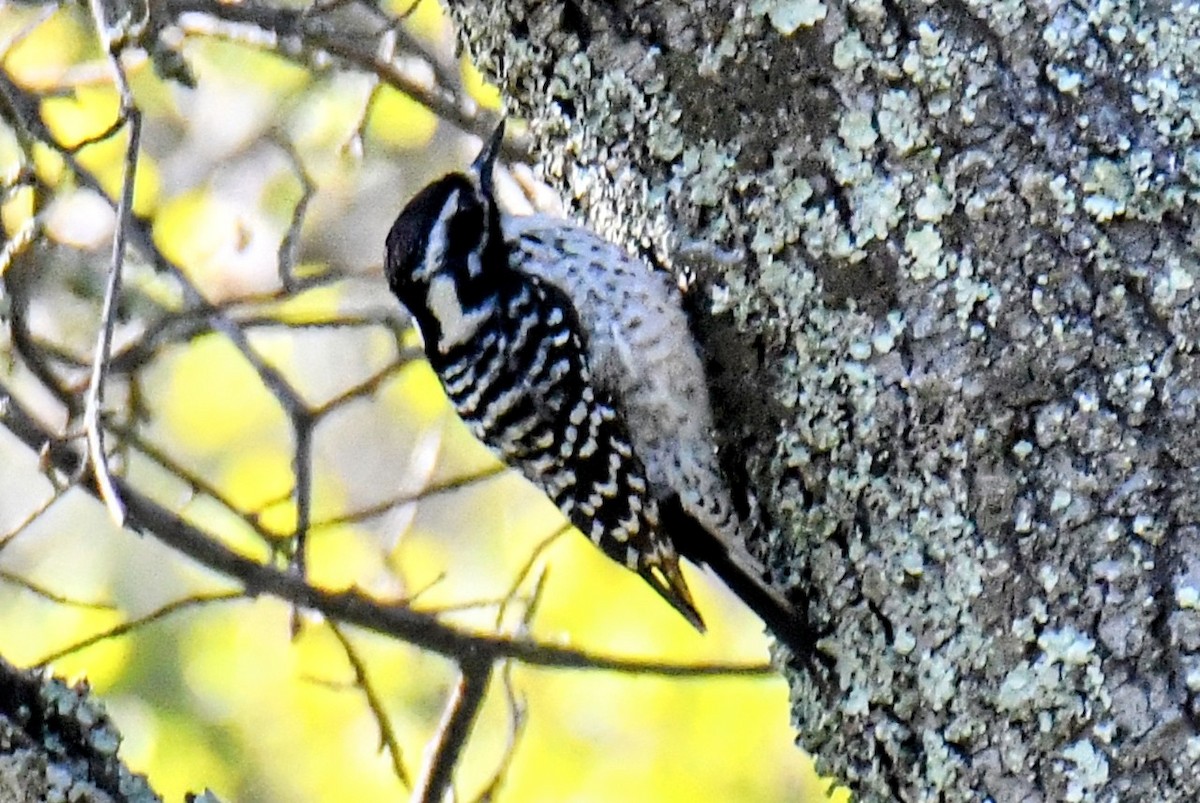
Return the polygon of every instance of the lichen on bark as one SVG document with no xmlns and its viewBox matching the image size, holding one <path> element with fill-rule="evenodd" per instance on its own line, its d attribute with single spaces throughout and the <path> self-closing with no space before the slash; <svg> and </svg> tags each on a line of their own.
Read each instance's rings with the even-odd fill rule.
<svg viewBox="0 0 1200 803">
<path fill-rule="evenodd" d="M 118 756 L 121 737 L 100 703 L 91 696 L 86 682 L 71 686 L 43 672 L 18 669 L 0 659 L 0 800 L 21 803 L 72 801 L 76 803 L 157 803 L 161 801 L 141 775 L 130 772 Z"/>
</svg>

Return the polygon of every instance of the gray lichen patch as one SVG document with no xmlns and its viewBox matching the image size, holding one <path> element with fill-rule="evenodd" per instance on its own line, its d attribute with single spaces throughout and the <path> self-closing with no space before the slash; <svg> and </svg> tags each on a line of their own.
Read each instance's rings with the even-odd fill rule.
<svg viewBox="0 0 1200 803">
<path fill-rule="evenodd" d="M 1195 691 L 1200 676 L 1196 522 L 1200 520 L 1200 299 L 1200 154 L 1195 127 L 1200 115 L 1200 5 L 1147 6 L 1130 2 L 1036 4 L 1023 2 L 693 3 L 647 2 L 580 3 L 568 20 L 557 3 L 455 3 L 470 50 L 532 123 L 544 176 L 601 232 L 676 267 L 702 243 L 722 257 L 703 261 L 717 306 L 763 357 L 742 366 L 777 412 L 742 455 L 773 527 L 764 540 L 777 577 L 801 583 L 834 668 L 798 668 L 790 676 L 801 742 L 864 799 L 1131 800 L 1150 789 L 1162 801 L 1200 797 Z M 821 4 L 824 17 L 795 15 Z"/>
<path fill-rule="evenodd" d="M 0 660 L 0 799 L 70 803 L 156 803 L 160 800 L 142 776 L 131 773 L 119 759 L 117 753 L 121 738 L 100 702 L 91 696 L 85 684 L 69 685 L 38 672 L 18 670 Z"/>
</svg>

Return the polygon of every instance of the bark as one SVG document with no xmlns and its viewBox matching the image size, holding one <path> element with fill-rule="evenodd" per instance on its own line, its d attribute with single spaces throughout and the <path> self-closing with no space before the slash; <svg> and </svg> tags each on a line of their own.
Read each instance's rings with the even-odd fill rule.
<svg viewBox="0 0 1200 803">
<path fill-rule="evenodd" d="M 742 360 L 723 426 L 772 526 L 758 549 L 805 595 L 833 667 L 789 667 L 799 742 L 863 800 L 1196 800 L 1200 790 L 1197 690 L 1200 686 L 1200 495 L 1197 491 L 1197 335 L 1200 7 L 1157 3 L 823 2 L 816 0 L 483 2 L 452 2 L 468 50 L 531 125 L 544 174 L 597 230 L 712 285 L 701 305 L 733 325 L 705 330 L 710 347 Z"/>
<path fill-rule="evenodd" d="M 132 774 L 116 756 L 121 736 L 84 683 L 72 687 L 36 671 L 21 671 L 0 660 L 0 801 L 7 803 L 34 803 L 57 800 L 85 803 L 150 803 L 162 800 L 148 786 L 143 776 Z"/>
</svg>

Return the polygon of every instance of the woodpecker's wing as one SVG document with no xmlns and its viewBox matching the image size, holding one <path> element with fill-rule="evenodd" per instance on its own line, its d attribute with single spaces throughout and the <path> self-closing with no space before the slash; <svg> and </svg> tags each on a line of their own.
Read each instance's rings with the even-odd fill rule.
<svg viewBox="0 0 1200 803">
<path fill-rule="evenodd" d="M 626 422 L 635 452 L 643 462 L 653 495 L 660 498 L 678 495 L 684 508 L 711 531 L 729 539 L 737 536 L 738 520 L 713 450 L 712 419 L 704 370 L 678 292 L 669 276 L 585 228 L 543 216 L 503 217 L 501 221 L 513 268 L 536 275 L 562 291 L 577 312 L 586 340 L 587 357 L 594 385 L 612 399 Z"/>
<path fill-rule="evenodd" d="M 557 371 L 560 378 L 549 387 L 528 394 L 528 401 L 534 408 L 533 418 L 547 423 L 559 448 L 550 451 L 539 450 L 529 456 L 512 454 L 515 464 L 558 505 L 566 517 L 610 557 L 638 574 L 700 632 L 706 630 L 681 572 L 675 547 L 659 528 L 656 499 L 650 494 L 644 466 L 631 443 L 627 426 L 612 398 L 594 382 L 588 361 L 587 334 L 570 299 L 561 289 L 535 275 L 524 276 L 541 309 L 551 311 L 543 338 L 565 346 L 566 357 L 559 362 L 547 355 L 549 375 Z M 508 366 L 513 373 L 529 373 L 514 362 Z M 508 360 L 517 360 L 524 351 L 515 347 Z M 577 402 L 564 408 L 563 397 L 575 398 Z"/>
</svg>

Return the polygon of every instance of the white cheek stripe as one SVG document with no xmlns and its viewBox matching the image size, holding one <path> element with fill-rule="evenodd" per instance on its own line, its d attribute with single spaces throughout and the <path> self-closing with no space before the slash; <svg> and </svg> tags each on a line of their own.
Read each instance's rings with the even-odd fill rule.
<svg viewBox="0 0 1200 803">
<path fill-rule="evenodd" d="M 445 353 L 451 348 L 467 341 L 474 335 L 490 313 L 488 306 L 469 312 L 463 310 L 454 280 L 446 276 L 437 276 L 432 280 L 427 297 L 428 306 L 440 329 L 438 344 L 439 350 Z"/>
<path fill-rule="evenodd" d="M 414 273 L 414 278 L 421 279 L 428 278 L 442 264 L 447 246 L 448 221 L 457 213 L 459 190 L 454 190 L 447 198 L 437 219 L 430 232 L 429 240 L 426 245 L 424 257 L 420 265 Z"/>
</svg>

